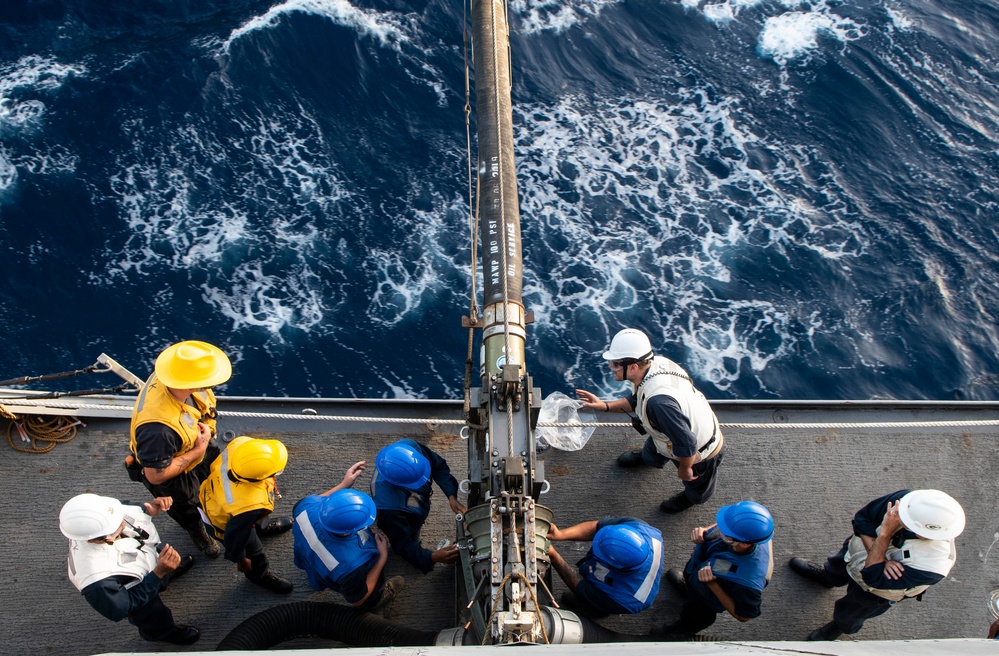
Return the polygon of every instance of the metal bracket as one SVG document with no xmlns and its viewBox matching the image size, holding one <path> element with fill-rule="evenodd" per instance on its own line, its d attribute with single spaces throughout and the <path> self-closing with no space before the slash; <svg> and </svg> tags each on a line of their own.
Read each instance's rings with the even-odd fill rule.
<svg viewBox="0 0 999 656">
<path fill-rule="evenodd" d="M 111 371 L 134 387 L 137 392 L 144 387 L 144 381 L 121 365 L 109 356 L 103 353 L 97 358 L 97 363 L 106 366 L 105 371 Z"/>
</svg>

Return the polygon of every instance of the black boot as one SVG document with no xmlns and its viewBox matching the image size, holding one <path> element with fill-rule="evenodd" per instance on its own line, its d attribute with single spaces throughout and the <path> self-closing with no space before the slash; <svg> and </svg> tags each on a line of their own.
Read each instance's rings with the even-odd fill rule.
<svg viewBox="0 0 999 656">
<path fill-rule="evenodd" d="M 645 464 L 641 451 L 630 451 L 622 454 L 618 457 L 617 462 L 620 467 L 631 468 L 641 466 Z"/>
<path fill-rule="evenodd" d="M 666 571 L 665 577 L 669 584 L 682 595 L 686 597 L 688 590 L 684 575 L 684 574 L 680 569 L 671 568 Z"/>
<path fill-rule="evenodd" d="M 660 509 L 662 512 L 672 514 L 681 512 L 695 505 L 689 499 L 684 492 L 682 492 L 664 501 L 660 505 Z"/>
<path fill-rule="evenodd" d="M 175 569 L 175 570 L 162 579 L 160 586 L 160 591 L 165 590 L 168 586 L 168 585 L 191 569 L 194 565 L 194 560 L 193 556 L 188 555 L 182 557 L 181 562 Z"/>
<path fill-rule="evenodd" d="M 797 557 L 792 557 L 789 562 L 790 568 L 799 575 L 814 581 L 827 588 L 831 588 L 835 587 L 824 568 L 820 565 L 808 560 Z"/>
<path fill-rule="evenodd" d="M 249 579 L 251 582 L 277 594 L 288 594 L 292 592 L 293 588 L 293 584 L 289 581 L 281 578 L 272 572 L 268 571 L 264 576 L 257 579 Z"/>
<path fill-rule="evenodd" d="M 257 525 L 257 534 L 262 537 L 267 537 L 283 533 L 291 529 L 293 525 L 293 520 L 289 517 L 277 517 L 269 516 Z"/>
<path fill-rule="evenodd" d="M 188 530 L 189 535 L 197 548 L 209 558 L 216 558 L 221 555 L 222 551 L 220 544 L 214 539 L 210 537 L 204 524 L 199 523 L 197 527 Z"/>
<path fill-rule="evenodd" d="M 808 641 L 832 641 L 844 634 L 832 621 L 812 632 L 806 639 Z"/>
<path fill-rule="evenodd" d="M 198 640 L 200 636 L 200 631 L 195 627 L 183 625 L 178 625 L 172 632 L 162 639 L 163 641 L 178 645 L 188 645 L 192 644 Z"/>
</svg>

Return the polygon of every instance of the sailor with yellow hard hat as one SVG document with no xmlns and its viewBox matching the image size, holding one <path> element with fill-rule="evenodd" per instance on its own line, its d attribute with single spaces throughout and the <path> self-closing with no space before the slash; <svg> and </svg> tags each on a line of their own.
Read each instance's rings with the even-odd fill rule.
<svg viewBox="0 0 999 656">
<path fill-rule="evenodd" d="M 141 480 L 154 497 L 170 496 L 173 502 L 168 514 L 189 533 L 197 548 L 210 557 L 217 557 L 222 552 L 218 544 L 209 537 L 198 513 L 198 498 L 200 483 L 208 474 L 208 466 L 220 452 L 212 441 L 216 433 L 216 399 L 211 388 L 227 381 L 233 370 L 228 357 L 218 348 L 205 342 L 190 340 L 171 345 L 157 357 L 154 372 L 146 382 L 134 406 L 130 431 L 130 456 L 126 461 L 133 480 Z"/>
<path fill-rule="evenodd" d="M 201 485 L 200 492 L 202 518 L 209 529 L 223 545 L 225 558 L 237 564 L 237 568 L 253 583 L 273 592 L 284 594 L 290 593 L 293 588 L 291 583 L 270 571 L 269 562 L 258 535 L 258 528 L 274 509 L 275 502 L 279 495 L 276 480 L 287 464 L 288 452 L 283 443 L 277 440 L 261 439 L 241 436 L 234 439 L 211 465 L 211 472 Z M 268 535 L 292 528 L 292 519 L 283 516 L 270 521 Z"/>
</svg>

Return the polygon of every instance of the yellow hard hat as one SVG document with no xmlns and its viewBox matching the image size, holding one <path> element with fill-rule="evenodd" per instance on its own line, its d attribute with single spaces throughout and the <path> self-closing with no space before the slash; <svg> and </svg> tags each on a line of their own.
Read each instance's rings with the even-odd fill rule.
<svg viewBox="0 0 999 656">
<path fill-rule="evenodd" d="M 266 440 L 250 438 L 235 447 L 234 451 L 230 456 L 229 470 L 240 479 L 255 481 L 260 481 L 280 473 L 285 468 L 288 458 L 288 452 L 284 444 L 277 440 Z"/>
<path fill-rule="evenodd" d="M 178 389 L 192 389 L 210 387 L 223 383 L 231 377 L 232 369 L 228 357 L 218 348 L 205 342 L 191 340 L 177 343 L 164 350 L 158 357 L 155 364 L 156 377 L 167 387 Z"/>
</svg>

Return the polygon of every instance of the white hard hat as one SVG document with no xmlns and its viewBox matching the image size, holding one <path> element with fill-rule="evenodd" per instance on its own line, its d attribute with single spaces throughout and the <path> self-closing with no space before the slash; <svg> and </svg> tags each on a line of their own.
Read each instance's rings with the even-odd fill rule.
<svg viewBox="0 0 999 656">
<path fill-rule="evenodd" d="M 927 490 L 915 490 L 908 493 L 900 499 L 898 509 L 899 517 L 907 529 L 926 539 L 950 540 L 961 534 L 965 527 L 966 520 L 964 510 L 956 500 L 942 491 L 931 489 Z"/>
<path fill-rule="evenodd" d="M 111 534 L 118 530 L 124 518 L 124 512 L 122 504 L 117 499 L 100 496 L 95 494 L 85 493 L 76 496 L 66 502 L 60 512 L 59 520 L 61 532 L 69 539 L 85 541 Z"/>
<path fill-rule="evenodd" d="M 652 348 L 649 338 L 641 330 L 630 328 L 619 331 L 614 337 L 608 350 L 603 353 L 603 358 L 610 361 L 626 359 L 643 360 L 652 356 Z"/>
</svg>

